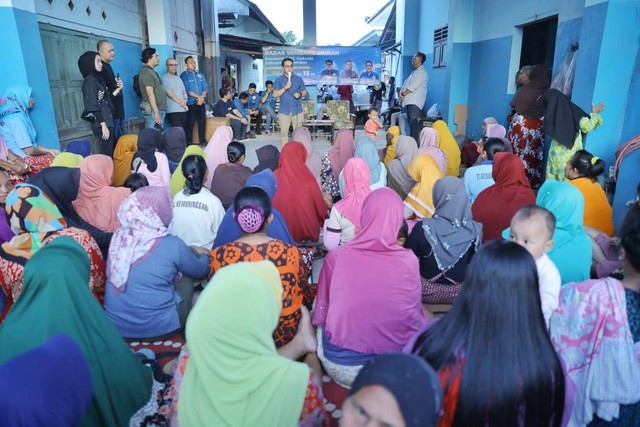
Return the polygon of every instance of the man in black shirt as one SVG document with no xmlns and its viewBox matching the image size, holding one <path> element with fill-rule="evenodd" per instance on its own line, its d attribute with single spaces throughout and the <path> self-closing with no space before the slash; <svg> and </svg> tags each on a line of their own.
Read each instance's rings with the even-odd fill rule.
<svg viewBox="0 0 640 427">
<path fill-rule="evenodd" d="M 116 145 L 119 138 L 125 133 L 124 122 L 124 102 L 122 89 L 123 84 L 121 79 L 115 75 L 110 63 L 114 59 L 115 53 L 113 45 L 109 41 L 102 39 L 97 44 L 97 49 L 103 63 L 102 74 L 106 85 L 113 102 L 113 111 L 112 111 L 114 130 L 114 140 Z M 119 92 L 115 92 L 117 88 L 121 88 Z"/>
<path fill-rule="evenodd" d="M 231 92 L 225 88 L 221 88 L 219 91 L 220 98 L 217 102 L 214 107 L 213 113 L 215 117 L 228 117 L 230 120 L 230 124 L 232 128 L 234 139 L 241 141 L 245 139 L 246 126 L 248 122 L 246 118 L 240 113 L 231 99 Z"/>
</svg>

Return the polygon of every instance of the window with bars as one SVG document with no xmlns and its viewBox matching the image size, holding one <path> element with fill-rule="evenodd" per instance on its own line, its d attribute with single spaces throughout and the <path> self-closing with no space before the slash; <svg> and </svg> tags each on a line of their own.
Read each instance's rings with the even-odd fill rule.
<svg viewBox="0 0 640 427">
<path fill-rule="evenodd" d="M 446 66 L 446 60 L 445 56 L 446 48 L 448 37 L 448 25 L 441 27 L 434 30 L 433 57 L 433 68 L 440 68 Z"/>
</svg>

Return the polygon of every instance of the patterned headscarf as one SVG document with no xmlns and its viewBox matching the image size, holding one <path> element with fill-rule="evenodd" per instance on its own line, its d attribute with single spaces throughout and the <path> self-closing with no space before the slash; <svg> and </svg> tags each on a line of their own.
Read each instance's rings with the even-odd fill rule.
<svg viewBox="0 0 640 427">
<path fill-rule="evenodd" d="M 435 259 L 440 270 L 444 271 L 454 266 L 457 262 L 469 249 L 473 245 L 477 248 L 482 239 L 482 224 L 472 220 L 471 204 L 465 189 L 463 181 L 456 177 L 443 177 L 436 182 L 433 191 L 433 199 L 435 211 L 431 218 L 422 219 L 422 228 L 426 238 L 433 249 Z"/>
<path fill-rule="evenodd" d="M 121 226 L 114 234 L 110 246 L 107 267 L 107 282 L 114 286 L 117 292 L 124 292 L 132 264 L 148 254 L 158 242 L 160 238 L 168 235 L 168 226 L 172 218 L 172 200 L 170 190 L 165 187 L 154 187 L 150 186 L 139 189 L 124 200 L 118 212 L 118 216 Z"/>
<path fill-rule="evenodd" d="M 43 241 L 53 233 L 66 228 L 66 223 L 60 211 L 46 194 L 37 187 L 30 184 L 19 184 L 8 194 L 5 209 L 7 219 L 12 231 L 16 236 L 1 246 L 2 252 L 24 263 L 43 247 Z"/>
</svg>

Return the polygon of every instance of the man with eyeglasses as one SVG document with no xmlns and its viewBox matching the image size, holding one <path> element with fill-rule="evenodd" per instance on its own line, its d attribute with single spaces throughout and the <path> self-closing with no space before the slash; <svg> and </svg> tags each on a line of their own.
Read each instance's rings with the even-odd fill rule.
<svg viewBox="0 0 640 427">
<path fill-rule="evenodd" d="M 172 127 L 180 127 L 185 128 L 188 108 L 187 105 L 187 91 L 181 78 L 177 76 L 177 61 L 173 58 L 168 58 L 166 62 L 167 73 L 162 76 L 162 82 L 167 98 L 167 119 Z"/>
<path fill-rule="evenodd" d="M 102 39 L 97 44 L 97 50 L 103 65 L 101 74 L 104 80 L 113 101 L 113 108 L 112 113 L 114 129 L 114 140 L 117 145 L 118 138 L 125 133 L 124 122 L 124 111 L 123 84 L 121 79 L 115 75 L 110 63 L 115 58 L 115 51 L 113 46 L 109 41 Z"/>
</svg>

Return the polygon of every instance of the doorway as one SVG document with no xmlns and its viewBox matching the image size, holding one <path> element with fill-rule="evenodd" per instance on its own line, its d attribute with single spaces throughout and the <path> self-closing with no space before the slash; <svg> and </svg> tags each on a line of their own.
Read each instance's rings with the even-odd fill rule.
<svg viewBox="0 0 640 427">
<path fill-rule="evenodd" d="M 522 41 L 522 46 L 520 60 L 520 68 L 527 65 L 545 64 L 550 69 L 553 67 L 558 19 L 557 14 L 555 16 L 531 23 L 523 26 Z"/>
<path fill-rule="evenodd" d="M 232 92 L 234 95 L 238 94 L 237 88 L 242 87 L 239 78 L 240 61 L 235 58 L 226 58 L 225 62 L 226 68 L 231 78 L 232 84 Z"/>
</svg>

